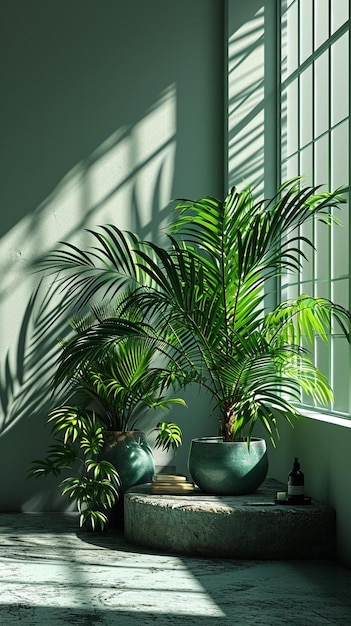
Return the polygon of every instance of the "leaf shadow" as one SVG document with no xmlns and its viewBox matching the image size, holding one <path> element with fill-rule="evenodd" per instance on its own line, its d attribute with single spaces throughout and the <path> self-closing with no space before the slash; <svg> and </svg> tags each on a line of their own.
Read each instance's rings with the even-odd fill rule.
<svg viewBox="0 0 351 626">
<path fill-rule="evenodd" d="M 67 332 L 67 315 L 61 314 L 66 307 L 63 297 L 58 298 L 54 282 L 48 286 L 46 281 L 42 279 L 30 297 L 23 315 L 16 346 L 8 348 L 4 361 L 0 366 L 0 437 L 20 420 L 30 418 L 34 412 L 38 414 L 47 413 L 53 401 L 59 401 L 58 393 L 54 398 L 51 387 L 51 382 L 58 356 L 61 350 L 58 339 Z"/>
</svg>

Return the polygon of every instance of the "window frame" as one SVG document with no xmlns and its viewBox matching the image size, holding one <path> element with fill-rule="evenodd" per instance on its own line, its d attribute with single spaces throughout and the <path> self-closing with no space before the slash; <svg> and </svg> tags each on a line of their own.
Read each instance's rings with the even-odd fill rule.
<svg viewBox="0 0 351 626">
<path fill-rule="evenodd" d="M 277 121 L 277 176 L 278 184 L 293 176 L 306 174 L 301 168 L 303 151 L 311 150 L 311 178 L 308 182 L 313 185 L 322 182 L 316 179 L 316 146 L 321 137 L 327 137 L 328 179 L 325 187 L 332 188 L 333 157 L 332 144 L 335 139 L 335 130 L 347 122 L 348 126 L 346 149 L 349 157 L 351 142 L 350 114 L 351 92 L 350 77 L 348 83 L 348 107 L 347 116 L 332 125 L 332 57 L 335 52 L 335 46 L 343 37 L 347 37 L 348 47 L 347 63 L 349 77 L 351 65 L 350 14 L 345 22 L 332 32 L 332 9 L 331 0 L 324 0 L 328 5 L 328 16 L 323 18 L 328 22 L 328 36 L 316 47 L 316 0 L 310 0 L 302 5 L 300 0 L 279 0 L 277 14 Z M 321 255 L 313 254 L 310 279 L 298 276 L 296 280 L 279 280 L 278 291 L 282 300 L 286 299 L 286 295 L 295 288 L 300 292 L 304 284 L 310 283 L 316 296 L 316 285 L 327 285 L 327 293 L 318 294 L 338 301 L 334 295 L 338 278 L 332 274 L 333 256 L 333 234 L 329 234 L 329 257 L 324 269 L 318 266 L 322 259 Z M 312 405 L 308 398 L 302 398 L 299 406 L 310 413 L 315 412 L 336 417 L 351 418 L 351 391 L 349 382 L 351 371 L 351 346 L 346 343 L 344 351 L 347 361 L 347 369 L 343 383 L 346 389 L 342 401 L 338 406 L 338 398 L 333 406 L 325 407 Z M 329 60 L 328 75 L 328 127 L 320 134 L 316 134 L 316 96 L 317 84 L 316 65 L 323 55 L 327 55 Z M 340 381 L 336 374 L 337 368 L 337 341 L 341 335 L 334 330 L 326 353 L 323 358 L 318 342 L 314 351 L 318 366 L 328 375 L 333 388 L 341 389 Z M 304 142 L 301 114 L 301 101 L 302 83 L 309 69 L 311 73 L 311 85 L 312 107 L 310 126 L 311 140 Z M 288 73 L 288 58 L 282 52 L 287 34 L 283 31 L 284 17 L 290 15 L 292 19 L 295 8 L 297 25 L 296 52 L 292 70 Z M 311 24 L 312 32 L 311 49 L 306 57 L 301 57 L 302 46 L 301 41 L 301 5 L 306 10 L 306 6 L 311 6 Z M 288 89 L 296 84 L 296 119 L 292 121 L 291 112 L 286 113 L 286 129 L 284 129 L 284 93 L 288 93 Z M 347 282 L 348 294 L 346 306 L 350 311 L 351 305 L 351 254 L 349 254 L 343 278 Z M 350 199 L 351 163 L 348 157 L 348 180 L 343 183 L 347 185 L 348 207 L 350 207 Z M 313 244 L 318 241 L 318 225 L 314 224 L 312 234 Z M 348 250 L 351 242 L 350 219 L 346 225 Z M 289 152 L 291 145 L 287 146 L 289 139 L 296 141 L 296 149 Z M 288 124 L 295 129 L 296 136 L 289 138 Z M 296 165 L 289 170 L 288 165 L 289 158 Z M 285 101 L 288 107 L 288 94 Z M 285 164 L 285 173 L 281 173 Z"/>
</svg>

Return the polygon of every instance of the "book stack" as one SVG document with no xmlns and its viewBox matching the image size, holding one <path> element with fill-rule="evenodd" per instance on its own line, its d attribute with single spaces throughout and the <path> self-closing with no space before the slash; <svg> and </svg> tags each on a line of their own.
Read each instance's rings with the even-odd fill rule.
<svg viewBox="0 0 351 626">
<path fill-rule="evenodd" d="M 152 480 L 151 489 L 152 493 L 163 494 L 168 494 L 183 495 L 189 493 L 193 493 L 195 489 L 194 484 L 187 480 L 186 476 L 177 474 L 155 474 Z"/>
</svg>

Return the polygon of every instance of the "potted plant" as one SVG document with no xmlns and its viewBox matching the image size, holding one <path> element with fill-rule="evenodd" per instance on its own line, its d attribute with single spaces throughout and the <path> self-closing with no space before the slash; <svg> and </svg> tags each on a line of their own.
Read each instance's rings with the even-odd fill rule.
<svg viewBox="0 0 351 626">
<path fill-rule="evenodd" d="M 302 293 L 293 301 L 279 303 L 270 311 L 265 303 L 283 272 L 298 272 L 306 258 L 302 248 L 312 244 L 302 233 L 301 227 L 308 219 L 320 220 L 328 225 L 333 221 L 335 210 L 343 200 L 341 190 L 320 194 L 317 187 L 303 187 L 299 178 L 284 183 L 272 199 L 255 201 L 251 187 L 238 192 L 234 187 L 223 201 L 209 196 L 196 200 L 182 200 L 175 206 L 175 217 L 168 230 L 168 245 L 161 247 L 151 242 L 140 241 L 136 235 L 124 232 L 112 225 L 91 231 L 96 245 L 83 254 L 69 242 L 48 258 L 44 268 L 58 271 L 69 301 L 72 296 L 82 307 L 103 288 L 106 298 L 130 285 L 124 306 L 137 305 L 143 312 L 145 325 L 124 326 L 117 320 L 106 320 L 89 336 L 80 337 L 80 348 L 87 358 L 96 349 L 103 351 L 113 337 L 123 337 L 125 332 L 138 336 L 145 332 L 150 341 L 168 348 L 181 371 L 197 371 L 198 379 L 212 394 L 219 421 L 219 438 L 193 442 L 188 463 L 194 480 L 203 490 L 220 493 L 239 493 L 256 489 L 267 473 L 265 442 L 253 437 L 256 424 L 262 423 L 273 443 L 278 433 L 281 418 L 291 422 L 300 415 L 297 405 L 302 391 L 321 403 L 328 403 L 333 397 L 327 377 L 315 365 L 307 347 L 317 334 L 326 342 L 333 323 L 337 323 L 349 341 L 350 312 L 327 299 Z M 239 474 L 237 486 L 224 474 L 232 463 Z M 213 470 L 213 479 L 206 481 Z M 239 461 L 234 460 L 239 449 Z M 205 467 L 196 468 L 198 462 Z"/>
<path fill-rule="evenodd" d="M 49 416 L 55 441 L 46 458 L 34 461 L 29 469 L 29 476 L 39 477 L 53 474 L 57 476 L 64 470 L 73 470 L 73 475 L 62 481 L 62 493 L 75 500 L 80 516 L 80 524 L 89 526 L 94 530 L 98 524 L 102 530 L 112 517 L 121 516 L 123 509 L 123 493 L 130 487 L 136 484 L 150 482 L 155 471 L 155 467 L 151 448 L 143 431 L 138 428 L 139 423 L 158 432 L 154 445 L 167 450 L 171 448 L 176 449 L 181 443 L 181 429 L 175 424 L 164 420 L 156 424 L 150 419 L 152 410 L 158 409 L 167 410 L 173 404 L 185 405 L 183 398 L 169 397 L 168 389 L 183 384 L 175 369 L 169 370 L 164 354 L 162 366 L 159 362 L 161 357 L 154 343 L 150 344 L 143 337 L 132 334 L 104 346 L 104 351 L 86 358 L 81 354 L 80 340 L 96 332 L 103 317 L 102 309 L 93 308 L 90 314 L 70 321 L 74 336 L 61 342 L 63 347 L 54 381 L 54 389 L 60 388 L 60 396 L 66 393 L 66 403 L 53 409 Z M 136 308 L 131 306 L 125 314 L 124 322 L 132 323 Z M 113 314 L 119 316 L 118 305 Z"/>
<path fill-rule="evenodd" d="M 50 447 L 48 456 L 44 459 L 34 461 L 28 471 L 28 476 L 37 478 L 51 474 L 58 477 L 64 470 L 71 470 L 73 476 L 67 476 L 61 483 L 62 495 L 67 494 L 70 499 L 75 501 L 79 515 L 79 524 L 93 530 L 99 528 L 104 529 L 109 522 L 108 513 L 118 501 L 120 481 L 117 469 L 107 460 L 98 458 L 104 444 L 103 425 L 94 412 L 87 411 L 77 406 L 65 406 L 54 409 L 49 416 L 49 422 L 53 422 L 53 433 L 56 441 Z"/>
</svg>

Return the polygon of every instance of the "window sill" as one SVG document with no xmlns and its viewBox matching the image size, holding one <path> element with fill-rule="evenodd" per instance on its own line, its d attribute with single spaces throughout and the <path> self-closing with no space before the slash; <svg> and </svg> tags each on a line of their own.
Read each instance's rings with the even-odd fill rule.
<svg viewBox="0 0 351 626">
<path fill-rule="evenodd" d="M 344 417 L 333 415 L 334 414 L 320 413 L 321 412 L 301 408 L 300 411 L 302 415 L 308 418 L 313 419 L 318 421 L 322 421 L 327 423 L 345 427 L 347 428 L 351 428 L 351 419 Z"/>
</svg>

